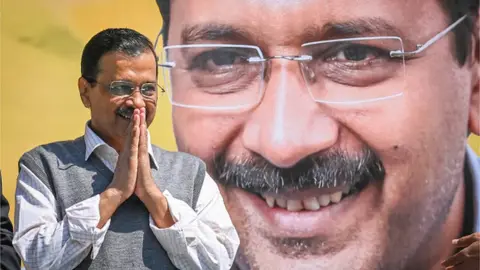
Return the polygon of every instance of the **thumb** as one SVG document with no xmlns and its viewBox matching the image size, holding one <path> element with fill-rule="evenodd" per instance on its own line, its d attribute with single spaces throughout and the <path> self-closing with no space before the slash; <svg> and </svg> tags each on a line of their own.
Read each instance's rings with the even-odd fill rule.
<svg viewBox="0 0 480 270">
<path fill-rule="evenodd" d="M 462 237 L 458 239 L 453 240 L 452 243 L 455 247 L 460 248 L 469 246 L 475 242 L 478 241 L 480 241 L 480 233 L 477 232 L 467 236 Z"/>
</svg>

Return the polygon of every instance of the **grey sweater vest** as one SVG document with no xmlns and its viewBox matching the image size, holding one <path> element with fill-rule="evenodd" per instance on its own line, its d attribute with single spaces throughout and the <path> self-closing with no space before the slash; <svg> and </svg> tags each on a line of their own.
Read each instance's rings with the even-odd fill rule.
<svg viewBox="0 0 480 270">
<path fill-rule="evenodd" d="M 94 153 L 85 162 L 85 147 L 84 138 L 80 137 L 72 141 L 57 142 L 37 147 L 21 156 L 20 162 L 26 165 L 52 192 L 56 199 L 61 220 L 65 215 L 65 209 L 73 205 L 103 192 L 112 180 L 113 174 Z M 149 226 L 149 214 L 143 203 L 134 194 L 118 208 L 111 219 L 111 223 L 100 250 L 96 258 L 92 261 L 89 254 L 75 269 L 176 269 L 170 260 L 167 254 L 154 235 Z M 162 191 L 167 190 L 177 199 L 184 201 L 194 209 L 205 177 L 205 165 L 200 159 L 184 153 L 169 152 L 153 146 L 154 155 L 159 167 L 158 170 L 152 167 L 152 173 L 156 183 Z"/>
</svg>

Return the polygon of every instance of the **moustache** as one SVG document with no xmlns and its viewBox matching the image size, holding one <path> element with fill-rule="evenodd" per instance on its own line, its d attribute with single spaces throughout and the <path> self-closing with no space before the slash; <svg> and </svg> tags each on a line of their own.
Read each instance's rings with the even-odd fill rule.
<svg viewBox="0 0 480 270">
<path fill-rule="evenodd" d="M 371 148 L 365 147 L 360 152 L 352 156 L 345 152 L 338 150 L 334 150 L 319 154 L 314 154 L 303 159 L 291 168 L 280 168 L 272 164 L 258 154 L 255 154 L 248 158 L 238 158 L 231 161 L 227 160 L 225 151 L 215 157 L 213 166 L 215 179 L 225 187 L 240 188 L 251 193 L 261 194 L 268 193 L 279 193 L 288 192 L 294 190 L 299 190 L 315 188 L 330 188 L 342 186 L 349 186 L 353 192 L 358 191 L 372 181 L 383 181 L 386 174 L 384 166 L 377 154 Z"/>
</svg>

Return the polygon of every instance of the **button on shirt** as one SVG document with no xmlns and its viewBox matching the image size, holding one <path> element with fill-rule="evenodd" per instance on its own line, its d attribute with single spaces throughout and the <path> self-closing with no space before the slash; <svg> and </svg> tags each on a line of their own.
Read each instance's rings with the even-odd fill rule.
<svg viewBox="0 0 480 270">
<path fill-rule="evenodd" d="M 100 217 L 99 209 L 100 195 L 93 196 L 66 209 L 66 214 L 63 220 L 59 219 L 55 197 L 45 184 L 24 164 L 20 164 L 20 168 L 16 193 L 16 210 L 15 221 L 16 231 L 13 242 L 14 246 L 24 261 L 27 269 L 72 269 L 85 259 L 85 251 L 91 248 L 91 254 L 92 260 L 96 257 L 110 225 L 110 219 L 101 230 L 97 228 Z M 151 229 L 159 242 L 167 252 L 173 264 L 180 269 L 230 269 L 239 245 L 239 238 L 227 212 L 217 186 L 210 176 L 206 174 L 195 210 L 184 202 L 174 198 L 166 189 L 163 193 L 167 200 L 170 212 L 176 223 L 171 227 L 163 229 L 156 227 L 150 215 L 149 223 Z M 84 138 L 86 147 L 85 161 L 93 154 L 98 156 L 113 173 L 119 155 L 90 129 L 87 123 Z M 149 135 L 148 137 L 148 151 L 150 155 L 152 166 L 159 167 L 154 157 Z M 192 242 L 196 245 L 187 244 Z"/>
</svg>

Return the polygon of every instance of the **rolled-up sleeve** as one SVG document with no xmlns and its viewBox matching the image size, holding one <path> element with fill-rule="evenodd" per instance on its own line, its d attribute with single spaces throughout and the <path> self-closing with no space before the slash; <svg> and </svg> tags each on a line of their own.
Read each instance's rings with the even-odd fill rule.
<svg viewBox="0 0 480 270">
<path fill-rule="evenodd" d="M 95 258 L 102 244 L 109 226 L 110 221 L 101 229 L 96 228 L 100 219 L 99 204 L 100 199 L 98 195 L 67 208 L 65 217 L 61 220 L 56 210 L 56 201 L 52 193 L 44 183 L 29 169 L 24 165 L 20 163 L 20 170 L 17 184 L 16 195 L 15 224 L 15 233 L 13 241 L 13 245 L 24 262 L 27 269 L 72 269 L 87 257 L 92 247 L 91 257 Z"/>
<path fill-rule="evenodd" d="M 207 173 L 198 200 L 196 209 L 192 209 L 188 204 L 181 200 L 175 199 L 168 191 L 164 191 L 164 194 L 167 199 L 171 215 L 176 223 L 172 227 L 161 229 L 155 226 L 154 220 L 150 217 L 150 227 L 158 240 L 167 252 L 171 260 L 176 267 L 180 269 L 205 269 L 226 270 L 231 268 L 239 245 L 239 238 L 226 209 L 221 195 L 216 184 Z"/>
</svg>

